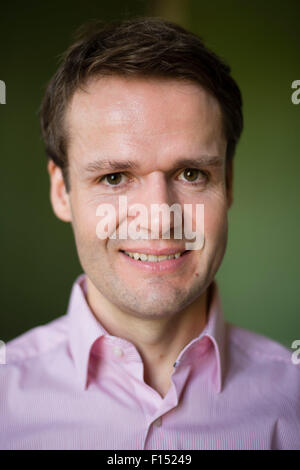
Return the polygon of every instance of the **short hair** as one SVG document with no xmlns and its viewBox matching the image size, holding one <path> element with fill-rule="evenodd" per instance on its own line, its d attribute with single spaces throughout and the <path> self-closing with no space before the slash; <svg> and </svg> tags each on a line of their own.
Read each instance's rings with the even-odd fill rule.
<svg viewBox="0 0 300 470">
<path fill-rule="evenodd" d="M 75 41 L 62 56 L 61 64 L 47 86 L 40 108 L 40 116 L 42 136 L 45 144 L 46 155 L 61 168 L 67 191 L 70 190 L 68 171 L 67 144 L 67 132 L 64 120 L 67 106 L 76 90 L 83 87 L 90 78 L 105 76 L 118 76 L 152 78 L 165 78 L 191 81 L 199 85 L 215 97 L 221 108 L 224 133 L 227 140 L 226 165 L 233 159 L 237 143 L 243 130 L 242 97 L 239 87 L 231 76 L 231 69 L 223 60 L 205 46 L 202 38 L 179 25 L 159 17 L 137 17 L 129 19 L 113 21 L 108 23 L 100 21 L 85 24 L 79 28 L 75 37 Z"/>
</svg>

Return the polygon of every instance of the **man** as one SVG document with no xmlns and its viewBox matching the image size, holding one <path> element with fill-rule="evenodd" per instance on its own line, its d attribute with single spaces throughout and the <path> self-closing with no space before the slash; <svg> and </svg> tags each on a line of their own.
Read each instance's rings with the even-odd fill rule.
<svg viewBox="0 0 300 470">
<path fill-rule="evenodd" d="M 291 353 L 277 342 L 225 322 L 215 276 L 225 253 L 227 237 L 227 213 L 233 201 L 233 155 L 243 127 L 241 94 L 226 64 L 204 46 L 198 37 L 175 24 L 156 18 L 137 18 L 103 26 L 82 34 L 66 53 L 58 70 L 48 85 L 41 109 L 42 131 L 48 157 L 52 207 L 58 218 L 71 223 L 83 272 L 74 283 L 67 313 L 46 325 L 35 328 L 7 344 L 7 365 L 1 367 L 1 426 L 0 447 L 7 449 L 300 449 L 300 371 L 291 361 Z M 189 222 L 193 233 L 204 233 L 201 245 L 187 244 L 189 232 L 182 231 L 182 237 L 175 237 L 178 220 L 173 213 L 168 222 L 152 210 L 155 203 L 162 207 L 193 208 L 184 213 L 180 225 Z M 136 236 L 119 236 L 125 223 L 138 219 Z M 128 209 L 138 203 L 147 210 L 143 216 Z M 199 225 L 197 215 L 198 207 L 204 207 L 204 223 Z M 108 216 L 100 231 L 99 222 L 108 206 Z M 126 213 L 119 208 L 125 199 L 127 206 Z M 153 227 L 158 228 L 158 237 L 153 237 Z"/>
</svg>

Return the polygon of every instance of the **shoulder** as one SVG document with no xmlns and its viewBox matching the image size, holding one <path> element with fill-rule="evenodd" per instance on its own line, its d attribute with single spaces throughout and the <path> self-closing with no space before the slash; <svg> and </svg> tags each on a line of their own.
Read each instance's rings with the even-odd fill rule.
<svg viewBox="0 0 300 470">
<path fill-rule="evenodd" d="M 275 363 L 282 362 L 289 365 L 293 364 L 292 359 L 292 351 L 288 348 L 277 341 L 267 337 L 261 334 L 229 323 L 229 336 L 231 344 L 243 355 L 252 361 L 259 362 L 273 362 Z"/>
<path fill-rule="evenodd" d="M 228 323 L 228 379 L 227 383 L 230 388 L 238 389 L 236 407 L 240 401 L 245 406 L 249 407 L 251 415 L 260 417 L 265 423 L 272 422 L 273 429 L 271 449 L 299 449 L 300 423 L 300 364 L 293 359 L 295 351 L 286 347 L 277 341 L 255 332 Z"/>
<path fill-rule="evenodd" d="M 66 341 L 68 328 L 67 326 L 68 320 L 67 315 L 63 315 L 43 325 L 37 326 L 27 331 L 6 343 L 6 366 L 21 364 L 31 359 L 36 359 L 45 354 L 54 350 Z"/>
<path fill-rule="evenodd" d="M 254 381 L 258 389 L 264 390 L 271 389 L 273 393 L 273 397 L 285 397 L 299 407 L 300 391 L 300 364 L 293 362 L 293 356 L 294 350 L 288 348 L 277 341 L 263 335 L 229 323 L 228 325 L 229 337 L 229 347 L 230 361 L 234 363 L 237 369 L 242 373 L 244 377 Z"/>
</svg>

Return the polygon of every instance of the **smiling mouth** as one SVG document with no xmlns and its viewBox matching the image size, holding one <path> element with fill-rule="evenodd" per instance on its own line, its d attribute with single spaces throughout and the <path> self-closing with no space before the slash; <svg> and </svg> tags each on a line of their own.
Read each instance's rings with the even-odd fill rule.
<svg viewBox="0 0 300 470">
<path fill-rule="evenodd" d="M 187 253 L 189 252 L 189 250 L 181 251 L 183 252 L 178 252 L 173 254 L 165 255 L 156 255 L 144 253 L 132 252 L 121 250 L 120 251 L 129 257 L 136 260 L 136 261 L 151 262 L 155 263 L 167 260 L 176 259 L 177 259 L 183 256 Z"/>
</svg>

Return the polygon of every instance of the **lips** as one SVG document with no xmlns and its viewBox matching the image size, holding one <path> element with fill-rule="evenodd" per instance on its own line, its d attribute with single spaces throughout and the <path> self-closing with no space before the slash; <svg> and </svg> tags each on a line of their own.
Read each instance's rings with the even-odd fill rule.
<svg viewBox="0 0 300 470">
<path fill-rule="evenodd" d="M 177 252 L 172 254 L 154 255 L 156 254 L 147 253 L 135 252 L 123 251 L 126 255 L 133 259 L 138 260 L 145 262 L 159 262 L 168 260 L 173 259 L 177 259 L 185 253 L 185 251 L 183 252 Z"/>
<path fill-rule="evenodd" d="M 119 250 L 121 257 L 122 263 L 125 262 L 126 270 L 133 268 L 139 270 L 153 274 L 160 274 L 175 273 L 182 266 L 187 265 L 190 253 L 193 253 L 189 250 L 178 251 L 178 247 L 177 250 L 171 249 L 159 251 L 171 251 L 174 253 L 162 254 L 158 254 L 158 250 L 151 250 L 153 253 L 149 253 L 148 249 L 142 252 L 142 250 L 136 251 Z"/>
<path fill-rule="evenodd" d="M 187 251 L 184 246 L 165 247 L 157 248 L 156 248 L 152 246 L 147 246 L 143 245 L 145 246 L 138 246 L 130 247 L 132 246 L 121 247 L 118 251 L 129 253 L 136 253 L 150 255 L 159 256 L 163 256 L 174 255 L 177 253 L 183 254 L 186 250 Z"/>
</svg>

